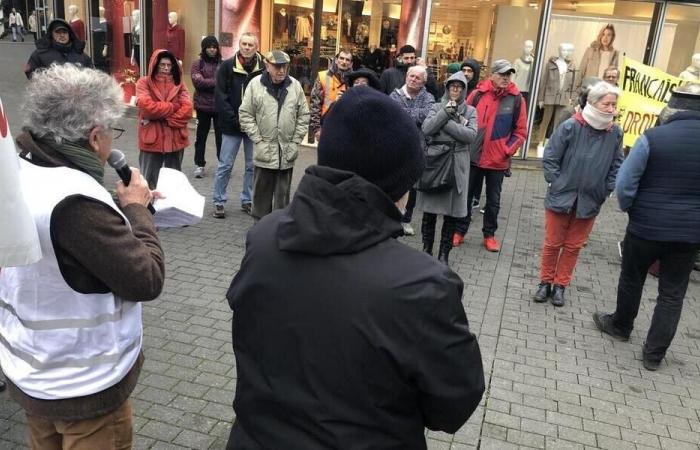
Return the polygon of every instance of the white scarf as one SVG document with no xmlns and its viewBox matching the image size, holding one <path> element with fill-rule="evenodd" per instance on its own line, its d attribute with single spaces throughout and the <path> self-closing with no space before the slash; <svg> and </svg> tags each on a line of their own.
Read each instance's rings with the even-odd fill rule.
<svg viewBox="0 0 700 450">
<path fill-rule="evenodd" d="M 604 112 L 596 108 L 588 102 L 583 109 L 582 114 L 583 118 L 589 125 L 595 129 L 600 130 L 604 130 L 608 129 L 611 125 L 615 116 L 615 113 L 610 113 Z"/>
</svg>

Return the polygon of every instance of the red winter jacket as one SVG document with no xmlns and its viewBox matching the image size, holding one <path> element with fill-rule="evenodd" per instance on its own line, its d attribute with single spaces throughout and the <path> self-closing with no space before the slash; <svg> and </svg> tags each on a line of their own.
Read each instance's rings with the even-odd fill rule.
<svg viewBox="0 0 700 450">
<path fill-rule="evenodd" d="M 140 78 L 136 84 L 136 90 L 138 113 L 138 135 L 139 147 L 142 151 L 167 153 L 181 150 L 189 145 L 189 135 L 187 125 L 192 116 L 192 103 L 186 87 L 182 80 L 182 70 L 176 62 L 173 66 L 171 75 L 163 75 L 157 74 L 157 69 L 158 56 L 162 53 L 173 55 L 166 50 L 160 49 L 153 52 L 149 64 L 148 75 Z"/>
<path fill-rule="evenodd" d="M 466 100 L 467 104 L 475 106 L 477 110 L 479 133 L 471 151 L 471 163 L 481 168 L 497 170 L 507 170 L 510 166 L 510 159 L 524 142 L 527 135 L 527 114 L 525 102 L 514 83 L 510 82 L 507 88 L 497 91 L 494 87 L 491 80 L 483 80 Z M 514 117 L 515 103 L 519 97 L 520 105 L 518 117 Z M 478 102 L 474 103 L 478 95 Z"/>
</svg>

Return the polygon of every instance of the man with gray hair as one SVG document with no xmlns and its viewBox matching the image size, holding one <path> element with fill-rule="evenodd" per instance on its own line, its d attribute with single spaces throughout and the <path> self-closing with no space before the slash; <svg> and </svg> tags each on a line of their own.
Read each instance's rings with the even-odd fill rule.
<svg viewBox="0 0 700 450">
<path fill-rule="evenodd" d="M 26 91 L 24 132 L 17 137 L 21 160 L 19 174 L 24 195 L 38 233 L 43 256 L 35 263 L 20 267 L 3 268 L 0 274 L 0 365 L 6 376 L 9 393 L 26 412 L 30 447 L 35 449 L 76 448 L 112 449 L 132 447 L 132 414 L 129 396 L 136 385 L 143 362 L 141 310 L 140 302 L 154 299 L 160 295 L 164 279 L 164 256 L 148 206 L 153 196 L 144 177 L 133 167 L 129 186 L 119 181 L 116 186 L 117 205 L 103 185 L 105 163 L 112 150 L 112 142 L 124 131 L 115 127 L 124 110 L 121 90 L 112 77 L 100 71 L 67 64 L 57 65 L 35 73 Z"/>
<path fill-rule="evenodd" d="M 659 115 L 659 125 L 647 130 L 638 138 L 618 174 L 616 184 L 616 191 L 620 208 L 628 213 L 629 221 L 622 249 L 622 264 L 617 293 L 617 307 L 613 314 L 594 313 L 593 318 L 597 328 L 623 342 L 629 339 L 639 307 L 648 269 L 656 260 L 660 261 L 657 302 L 643 347 L 643 366 L 648 370 L 657 370 L 674 338 L 680 318 L 684 299 L 700 242 L 700 154 L 697 150 L 697 144 L 700 140 L 700 84 L 693 83 L 676 88 L 667 106 Z"/>
<path fill-rule="evenodd" d="M 404 111 L 409 115 L 418 128 L 421 140 L 425 140 L 421 128 L 423 122 L 428 115 L 434 103 L 434 96 L 428 92 L 425 86 L 428 78 L 427 70 L 424 66 L 416 65 L 408 68 L 406 74 L 405 83 L 399 88 L 394 89 L 390 94 L 390 97 L 399 104 Z M 401 221 L 405 235 L 412 236 L 415 232 L 411 224 L 413 211 L 416 201 L 416 193 L 415 189 L 410 189 L 406 209 Z"/>
</svg>

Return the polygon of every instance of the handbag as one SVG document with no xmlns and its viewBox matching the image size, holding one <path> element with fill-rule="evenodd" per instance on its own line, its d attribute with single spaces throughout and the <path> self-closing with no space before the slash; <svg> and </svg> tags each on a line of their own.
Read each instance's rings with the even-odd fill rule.
<svg viewBox="0 0 700 450">
<path fill-rule="evenodd" d="M 435 155 L 425 155 L 426 164 L 425 168 L 415 187 L 419 191 L 429 193 L 434 193 L 446 191 L 451 189 L 455 186 L 454 157 L 455 142 L 443 143 L 450 146 L 448 151 Z M 434 141 L 432 144 L 441 144 Z"/>
</svg>

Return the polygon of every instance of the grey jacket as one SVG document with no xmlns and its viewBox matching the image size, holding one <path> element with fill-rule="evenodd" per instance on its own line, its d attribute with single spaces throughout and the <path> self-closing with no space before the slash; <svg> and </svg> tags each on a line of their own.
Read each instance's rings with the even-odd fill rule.
<svg viewBox="0 0 700 450">
<path fill-rule="evenodd" d="M 623 159 L 622 148 L 623 132 L 617 124 L 608 130 L 597 130 L 586 124 L 579 112 L 574 117 L 570 118 L 555 129 L 544 150 L 543 166 L 545 179 L 549 184 L 544 203 L 546 209 L 559 213 L 570 213 L 575 208 L 576 217 L 582 219 L 595 217 L 609 194 L 614 190 L 617 173 Z"/>
<path fill-rule="evenodd" d="M 278 98 L 274 97 L 270 90 L 269 74 L 265 72 L 250 81 L 243 97 L 239 112 L 240 127 L 254 143 L 254 165 L 261 168 L 284 170 L 292 168 L 299 152 L 298 148 L 308 130 L 309 120 L 309 110 L 303 90 L 300 84 L 296 79 L 289 77 L 284 81 Z"/>
<path fill-rule="evenodd" d="M 560 89 L 560 73 L 556 63 L 557 57 L 551 57 L 545 64 L 540 82 L 538 94 L 538 102 L 544 102 L 545 105 L 556 105 L 565 106 L 570 105 L 572 99 L 574 100 L 578 97 L 577 86 L 577 73 L 575 64 L 569 61 L 567 71 L 564 78 L 563 88 Z"/>
<path fill-rule="evenodd" d="M 446 108 L 447 100 L 447 91 L 440 102 L 434 104 L 422 126 L 422 130 L 425 135 L 428 146 L 426 151 L 427 155 L 437 155 L 454 149 L 455 175 L 455 187 L 449 191 L 436 193 L 429 193 L 419 192 L 416 208 L 429 213 L 440 214 L 456 217 L 462 217 L 467 215 L 467 191 L 470 163 L 470 144 L 476 139 L 478 128 L 476 108 L 466 104 L 464 100 L 467 82 L 462 72 L 457 72 L 446 81 L 445 85 L 454 80 L 462 81 L 465 86 L 461 97 L 457 102 L 458 107 L 455 113 L 447 113 Z"/>
</svg>

